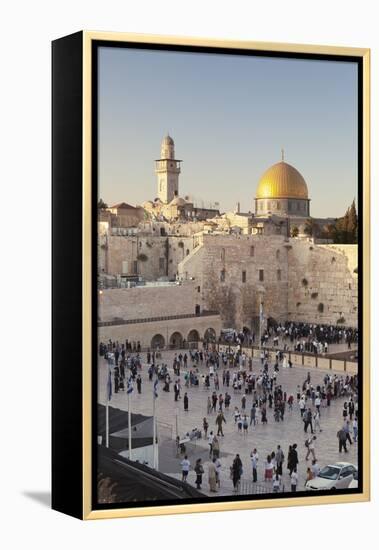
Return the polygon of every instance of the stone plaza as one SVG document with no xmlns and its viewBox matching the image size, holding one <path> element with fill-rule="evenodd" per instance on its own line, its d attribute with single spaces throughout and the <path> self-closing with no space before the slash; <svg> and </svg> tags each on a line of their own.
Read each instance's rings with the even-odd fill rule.
<svg viewBox="0 0 379 550">
<path fill-rule="evenodd" d="M 272 482 L 264 482 L 264 465 L 267 455 L 273 451 L 280 445 L 285 455 L 285 460 L 283 466 L 282 489 L 286 491 L 290 490 L 290 479 L 287 469 L 287 454 L 289 446 L 297 442 L 299 459 L 298 470 L 299 478 L 298 491 L 304 490 L 307 468 L 312 462 L 305 460 L 306 452 L 305 441 L 310 434 L 305 434 L 298 404 L 296 399 L 297 387 L 303 384 L 309 371 L 312 386 L 323 385 L 324 374 L 334 374 L 333 371 L 294 365 L 291 369 L 280 367 L 275 384 L 280 385 L 288 395 L 293 394 L 295 398 L 293 409 L 286 408 L 284 421 L 274 421 L 273 409 L 267 408 L 267 424 L 261 424 L 260 419 L 256 426 L 249 426 L 247 435 L 238 432 L 234 419 L 234 406 L 241 410 L 241 400 L 244 393 L 244 386 L 240 391 L 222 386 L 222 366 L 219 370 L 220 386 L 217 395 L 228 390 L 231 396 L 230 410 L 223 411 L 226 421 L 223 425 L 224 437 L 220 437 L 221 483 L 218 493 L 210 493 L 208 483 L 209 446 L 207 440 L 203 438 L 186 444 L 186 453 L 191 464 L 188 483 L 195 485 L 195 474 L 193 470 L 196 459 L 201 458 L 204 466 L 203 482 L 201 492 L 210 496 L 235 495 L 230 477 L 230 467 L 236 454 L 239 453 L 243 464 L 243 473 L 240 486 L 240 493 L 245 494 L 272 492 Z M 158 394 L 155 405 L 158 430 L 159 460 L 159 471 L 181 479 L 181 461 L 183 457 L 177 450 L 175 439 L 177 435 L 181 439 L 195 428 L 202 430 L 203 418 L 207 417 L 209 424 L 208 435 L 211 430 L 216 433 L 217 427 L 215 423 L 216 413 L 207 414 L 207 398 L 215 389 L 212 381 L 209 390 L 200 382 L 199 386 L 186 387 L 184 380 L 185 368 L 180 370 L 181 398 L 175 403 L 172 386 L 170 392 L 162 391 L 164 381 L 159 381 Z M 320 468 L 343 460 L 358 466 L 358 444 L 348 445 L 348 453 L 339 453 L 338 446 L 337 432 L 343 425 L 342 409 L 345 398 L 338 398 L 331 401 L 330 407 L 321 408 L 321 431 L 316 433 L 315 452 Z M 142 378 L 142 389 L 140 395 L 135 386 L 131 398 L 131 411 L 149 416 L 153 414 L 153 382 L 149 380 L 145 353 L 141 353 L 142 367 L 139 372 Z M 106 404 L 108 365 L 103 358 L 99 358 L 98 385 L 98 403 Z M 167 364 L 170 376 L 173 381 L 178 379 L 172 368 L 174 355 L 187 352 L 183 350 L 162 351 L 162 358 L 156 362 Z M 121 391 L 113 395 L 109 404 L 113 407 L 127 410 L 128 401 L 126 391 Z M 257 484 L 253 484 L 250 453 L 255 447 L 259 455 Z M 205 364 L 193 365 L 189 359 L 187 371 L 198 367 L 200 381 L 202 376 L 209 372 Z M 258 359 L 253 359 L 252 373 L 259 373 L 261 365 Z M 183 405 L 183 396 L 186 391 L 189 399 L 189 410 L 185 411 Z M 252 397 L 247 394 L 246 407 L 246 414 L 249 418 Z M 337 376 L 342 377 L 349 373 L 336 372 Z M 273 365 L 269 364 L 269 373 L 273 372 Z M 232 375 L 238 367 L 230 369 Z M 311 401 L 306 404 L 314 409 Z M 343 352 L 343 344 L 338 348 Z"/>
</svg>

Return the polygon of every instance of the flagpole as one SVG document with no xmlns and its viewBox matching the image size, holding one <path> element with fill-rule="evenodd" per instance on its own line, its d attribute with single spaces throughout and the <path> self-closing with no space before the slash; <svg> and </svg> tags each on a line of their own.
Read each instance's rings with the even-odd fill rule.
<svg viewBox="0 0 379 550">
<path fill-rule="evenodd" d="M 112 394 L 112 384 L 111 367 L 109 362 L 108 364 L 108 370 L 106 398 L 106 448 L 109 448 L 109 404 Z"/>
<path fill-rule="evenodd" d="M 130 393 L 132 392 L 128 392 L 128 438 L 129 456 L 129 460 L 132 460 L 132 435 L 131 416 L 130 397 Z"/>
<path fill-rule="evenodd" d="M 154 391 L 153 394 L 153 468 L 157 470 L 157 461 L 156 442 L 156 404 L 155 406 L 156 399 Z"/>
<path fill-rule="evenodd" d="M 109 448 L 109 402 L 107 398 L 106 407 L 106 447 Z"/>
</svg>

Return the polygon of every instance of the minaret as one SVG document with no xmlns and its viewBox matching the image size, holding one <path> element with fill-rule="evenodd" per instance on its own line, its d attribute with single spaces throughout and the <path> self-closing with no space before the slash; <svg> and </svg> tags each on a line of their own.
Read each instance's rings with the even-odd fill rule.
<svg viewBox="0 0 379 550">
<path fill-rule="evenodd" d="M 161 158 L 155 161 L 155 172 L 157 176 L 157 196 L 162 202 L 166 204 L 172 201 L 178 195 L 179 187 L 178 182 L 180 171 L 180 160 L 175 159 L 174 142 L 172 138 L 168 135 L 163 140 L 161 146 Z"/>
</svg>

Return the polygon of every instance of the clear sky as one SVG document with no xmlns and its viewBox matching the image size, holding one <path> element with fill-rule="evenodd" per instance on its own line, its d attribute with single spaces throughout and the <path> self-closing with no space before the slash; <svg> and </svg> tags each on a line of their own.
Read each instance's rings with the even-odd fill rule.
<svg viewBox="0 0 379 550">
<path fill-rule="evenodd" d="M 110 205 L 122 201 L 137 205 L 156 197 L 156 177 L 154 171 L 154 160 L 159 158 L 161 141 L 168 131 L 175 141 L 176 158 L 183 160 L 178 192 L 182 196 L 190 195 L 199 205 L 219 202 L 221 211 L 232 210 L 239 200 L 242 211 L 253 211 L 253 200 L 260 177 L 267 168 L 281 159 L 281 147 L 285 149 L 285 160 L 299 170 L 307 182 L 311 200 L 311 215 L 318 217 L 341 216 L 357 194 L 357 67 L 351 63 L 186 53 L 102 47 L 99 51 L 99 196 Z"/>
</svg>

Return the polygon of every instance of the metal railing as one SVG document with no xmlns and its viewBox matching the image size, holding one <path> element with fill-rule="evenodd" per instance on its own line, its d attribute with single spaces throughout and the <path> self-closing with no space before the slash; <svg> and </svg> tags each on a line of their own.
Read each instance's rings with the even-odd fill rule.
<svg viewBox="0 0 379 550">
<path fill-rule="evenodd" d="M 117 318 L 113 320 L 109 321 L 98 321 L 98 327 L 111 326 L 133 324 L 153 322 L 159 322 L 163 321 L 184 319 L 189 318 L 204 317 L 215 316 L 220 314 L 214 311 L 203 311 L 198 314 L 181 314 L 175 315 L 154 317 L 148 318 L 134 319 L 130 319 L 126 320 L 121 318 Z"/>
<path fill-rule="evenodd" d="M 272 480 L 266 483 L 262 483 L 254 482 L 251 480 L 241 479 L 240 482 L 238 492 L 241 495 L 264 494 L 277 494 L 273 491 Z M 285 486 L 283 483 L 280 487 L 278 492 L 281 493 L 285 492 Z"/>
</svg>

